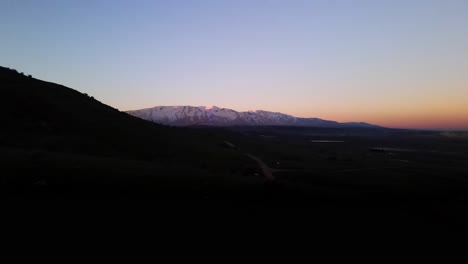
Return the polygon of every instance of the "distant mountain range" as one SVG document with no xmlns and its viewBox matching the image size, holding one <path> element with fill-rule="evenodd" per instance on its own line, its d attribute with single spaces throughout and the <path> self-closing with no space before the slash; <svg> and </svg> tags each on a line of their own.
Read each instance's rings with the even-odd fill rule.
<svg viewBox="0 0 468 264">
<path fill-rule="evenodd" d="M 161 124 L 176 126 L 265 126 L 269 125 L 278 126 L 292 126 L 315 127 L 354 127 L 379 128 L 379 126 L 361 122 L 356 122 L 340 123 L 335 121 L 325 120 L 317 118 L 301 118 L 281 113 L 260 110 L 240 112 L 230 109 L 213 106 L 158 106 L 139 110 L 127 111 L 128 114 L 150 121 Z"/>
</svg>

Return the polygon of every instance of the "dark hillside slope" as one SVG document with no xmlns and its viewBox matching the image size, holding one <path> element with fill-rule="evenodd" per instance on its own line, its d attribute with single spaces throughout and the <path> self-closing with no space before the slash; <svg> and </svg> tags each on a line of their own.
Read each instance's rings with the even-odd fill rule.
<svg viewBox="0 0 468 264">
<path fill-rule="evenodd" d="M 20 147 L 37 148 L 52 150 L 115 156 L 133 156 L 149 158 L 156 156 L 166 156 L 169 149 L 168 135 L 172 132 L 170 128 L 155 125 L 139 120 L 106 105 L 87 95 L 66 87 L 24 76 L 15 71 L 0 67 L 0 82 L 1 86 L 0 107 L 0 117 L 3 129 L 1 131 L 0 144 Z"/>
<path fill-rule="evenodd" d="M 1 163 L 11 170 L 8 177 L 16 179 L 22 170 L 28 168 L 31 172 L 24 172 L 26 178 L 41 171 L 48 175 L 74 175 L 73 178 L 90 179 L 109 174 L 109 179 L 115 178 L 115 172 L 126 173 L 127 181 L 144 174 L 150 177 L 179 177 L 195 179 L 201 175 L 205 176 L 210 173 L 216 178 L 242 171 L 244 164 L 250 167 L 251 161 L 237 152 L 223 147 L 221 140 L 213 138 L 210 134 L 197 130 L 175 128 L 154 124 L 128 115 L 102 103 L 92 97 L 61 85 L 43 81 L 20 74 L 17 71 L 1 67 L 0 72 L 0 118 L 1 122 L 0 137 Z M 115 162 L 103 161 L 103 158 L 113 158 Z M 73 168 L 78 166 L 82 171 Z"/>
</svg>

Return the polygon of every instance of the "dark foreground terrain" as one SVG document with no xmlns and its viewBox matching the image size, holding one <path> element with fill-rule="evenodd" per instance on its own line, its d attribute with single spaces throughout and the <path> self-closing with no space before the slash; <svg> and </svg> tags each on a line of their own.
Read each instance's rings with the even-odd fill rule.
<svg viewBox="0 0 468 264">
<path fill-rule="evenodd" d="M 62 86 L 34 79 L 5 68 L 0 68 L 0 149 L 2 214 L 2 247 L 0 254 L 3 259 L 311 259 L 465 259 L 467 254 L 468 139 L 466 133 L 372 129 L 343 129 L 276 127 L 194 128 L 172 128 L 149 123 L 135 118 L 103 104 L 89 96 Z"/>
</svg>

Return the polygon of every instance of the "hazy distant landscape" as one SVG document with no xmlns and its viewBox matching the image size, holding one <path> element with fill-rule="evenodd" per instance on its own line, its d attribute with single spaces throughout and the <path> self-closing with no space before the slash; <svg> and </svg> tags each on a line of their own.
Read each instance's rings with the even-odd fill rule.
<svg viewBox="0 0 468 264">
<path fill-rule="evenodd" d="M 215 106 L 202 106 L 198 107 L 190 106 L 158 106 L 156 107 L 138 110 L 125 111 L 134 116 L 160 124 L 178 126 L 222 126 L 226 127 L 233 126 L 284 126 L 307 127 L 357 127 L 378 128 L 379 126 L 361 122 L 351 122 L 341 123 L 334 121 L 315 118 L 300 118 L 281 113 L 261 110 L 252 110 L 245 112 L 240 112 L 230 109 L 222 108 Z"/>
<path fill-rule="evenodd" d="M 185 227 L 177 231 L 186 234 L 201 232 L 208 237 L 217 237 L 212 228 L 222 225 L 230 225 L 222 239 L 261 232 L 263 236 L 244 243 L 242 254 L 250 254 L 255 243 L 282 248 L 281 255 L 302 254 L 317 256 L 362 256 L 370 253 L 354 247 L 349 239 L 356 235 L 387 243 L 394 239 L 406 237 L 391 248 L 401 254 L 432 256 L 444 256 L 463 253 L 446 240 L 464 237 L 467 217 L 466 213 L 468 142 L 464 132 L 449 132 L 357 127 L 251 126 L 225 126 L 166 127 L 142 120 L 105 105 L 91 97 L 66 87 L 41 81 L 2 67 L 0 74 L 2 93 L 1 111 L 3 126 L 0 136 L 0 155 L 2 166 L 2 198 L 19 205 L 24 200 L 58 202 L 69 212 L 86 201 L 132 201 L 135 207 L 134 216 L 145 214 L 156 226 L 169 224 L 158 218 L 159 213 L 176 215 L 183 218 Z M 305 250 L 298 245 L 290 248 L 294 233 L 313 236 L 315 241 L 339 236 L 341 243 L 334 245 L 342 250 L 337 254 L 323 245 L 314 249 Z M 230 254 L 228 249 L 210 244 L 210 250 L 184 251 L 184 254 Z M 103 219 L 118 217 L 107 207 L 105 216 L 89 206 L 87 208 Z M 137 254 L 141 248 L 126 247 L 120 254 Z M 373 249 L 374 254 L 388 254 L 387 247 Z M 147 210 L 154 207 L 160 212 L 151 217 Z M 200 226 L 189 230 L 187 220 Z M 74 252 L 57 245 L 59 252 Z M 159 256 L 178 253 L 157 251 Z M 248 219 L 264 222 L 261 227 Z M 33 250 L 31 257 L 43 254 Z M 264 250 L 255 252 L 266 257 Z M 189 219 L 201 214 L 203 218 Z M 276 238 L 267 242 L 273 233 Z M 175 213 L 176 208 L 186 208 Z M 267 230 L 275 230 L 268 235 Z"/>
</svg>

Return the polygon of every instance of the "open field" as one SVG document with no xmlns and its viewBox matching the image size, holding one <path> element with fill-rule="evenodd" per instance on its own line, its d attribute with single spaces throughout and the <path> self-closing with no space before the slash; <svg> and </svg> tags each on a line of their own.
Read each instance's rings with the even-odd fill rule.
<svg viewBox="0 0 468 264">
<path fill-rule="evenodd" d="M 209 257 L 222 259 L 227 257 L 290 258 L 374 258 L 379 259 L 398 258 L 465 258 L 463 238 L 467 235 L 467 151 L 468 143 L 465 139 L 441 137 L 434 134 L 408 132 L 398 135 L 337 136 L 332 133 L 328 136 L 290 132 L 276 133 L 274 128 L 268 129 L 270 137 L 263 137 L 250 130 L 197 128 L 195 132 L 220 144 L 235 157 L 244 157 L 230 163 L 223 161 L 218 169 L 185 167 L 179 162 L 163 162 L 113 157 L 103 157 L 18 148 L 2 148 L 0 154 L 2 161 L 2 193 L 5 213 L 9 215 L 8 222 L 16 227 L 21 223 L 22 228 L 12 228 L 11 236 L 49 236 L 67 241 L 73 237 L 94 236 L 98 231 L 101 240 L 91 241 L 85 247 L 87 254 L 127 257 L 143 256 L 160 258 Z M 37 239 L 22 245 L 30 249 L 26 255 L 46 257 L 61 251 L 64 258 L 76 253 L 75 248 L 57 244 L 52 248 L 44 248 Z M 261 161 L 273 176 L 265 179 L 265 171 L 259 163 L 243 153 L 248 153 Z M 137 241 L 140 236 L 130 230 L 153 237 L 152 243 Z M 10 250 L 10 256 L 24 256 L 24 252 Z M 68 230 L 69 237 L 59 233 L 60 228 Z M 313 142 L 313 140 L 332 140 L 341 142 Z M 71 231 L 67 225 L 75 225 Z"/>
</svg>

